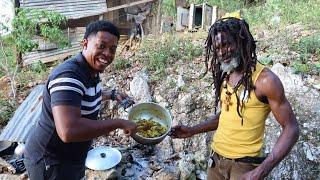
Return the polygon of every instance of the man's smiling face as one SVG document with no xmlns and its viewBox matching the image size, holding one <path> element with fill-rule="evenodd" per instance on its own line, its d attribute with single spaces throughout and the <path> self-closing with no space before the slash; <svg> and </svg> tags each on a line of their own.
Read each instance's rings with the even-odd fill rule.
<svg viewBox="0 0 320 180">
<path fill-rule="evenodd" d="M 114 35 L 108 32 L 102 31 L 100 31 L 95 34 L 89 35 L 88 38 L 83 40 L 83 54 L 89 64 L 94 71 L 100 73 L 104 71 L 107 66 L 111 64 L 115 57 L 116 50 L 118 43 L 118 38 Z"/>
</svg>

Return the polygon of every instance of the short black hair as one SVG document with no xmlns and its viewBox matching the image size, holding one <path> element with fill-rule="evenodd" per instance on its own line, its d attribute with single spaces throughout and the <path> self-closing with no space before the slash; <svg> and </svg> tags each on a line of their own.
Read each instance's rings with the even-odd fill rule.
<svg viewBox="0 0 320 180">
<path fill-rule="evenodd" d="M 118 39 L 119 41 L 120 35 L 118 28 L 112 23 L 108 21 L 102 20 L 100 20 L 98 21 L 93 22 L 86 26 L 86 31 L 84 35 L 84 39 L 87 39 L 91 34 L 95 34 L 100 31 L 103 31 L 108 32 L 113 35 L 115 35 Z"/>
</svg>

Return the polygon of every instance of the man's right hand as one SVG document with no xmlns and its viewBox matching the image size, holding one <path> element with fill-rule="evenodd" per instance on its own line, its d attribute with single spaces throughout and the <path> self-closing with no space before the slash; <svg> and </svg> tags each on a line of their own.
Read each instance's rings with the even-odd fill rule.
<svg viewBox="0 0 320 180">
<path fill-rule="evenodd" d="M 122 120 L 121 125 L 121 129 L 123 129 L 123 130 L 126 135 L 130 135 L 130 136 L 136 133 L 137 129 L 137 124 L 135 122 L 128 120 Z"/>
<path fill-rule="evenodd" d="M 172 126 L 171 133 L 171 137 L 174 138 L 187 138 L 193 136 L 194 134 L 191 127 L 186 126 L 182 125 L 178 125 L 173 127 Z"/>
</svg>

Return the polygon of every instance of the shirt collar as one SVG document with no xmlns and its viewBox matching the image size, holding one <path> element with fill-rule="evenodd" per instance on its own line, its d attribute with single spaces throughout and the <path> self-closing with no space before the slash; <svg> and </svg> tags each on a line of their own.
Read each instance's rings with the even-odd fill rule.
<svg viewBox="0 0 320 180">
<path fill-rule="evenodd" d="M 83 55 L 81 51 L 75 58 L 80 67 L 84 70 L 85 70 L 86 73 L 92 77 L 91 75 L 95 72 L 94 71 L 89 64 Z M 96 73 L 94 77 L 99 77 L 99 73 L 97 75 Z"/>
</svg>

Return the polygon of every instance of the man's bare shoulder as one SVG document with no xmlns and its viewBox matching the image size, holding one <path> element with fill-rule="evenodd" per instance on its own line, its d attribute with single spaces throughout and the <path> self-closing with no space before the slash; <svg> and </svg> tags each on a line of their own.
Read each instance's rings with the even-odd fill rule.
<svg viewBox="0 0 320 180">
<path fill-rule="evenodd" d="M 274 73 L 268 68 L 264 68 L 258 77 L 258 78 L 255 84 L 256 88 L 259 92 L 265 96 L 267 96 L 277 93 L 282 93 L 283 91 L 283 86 L 278 76 Z"/>
</svg>

